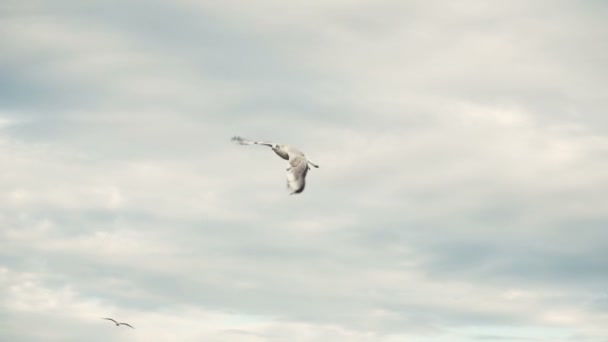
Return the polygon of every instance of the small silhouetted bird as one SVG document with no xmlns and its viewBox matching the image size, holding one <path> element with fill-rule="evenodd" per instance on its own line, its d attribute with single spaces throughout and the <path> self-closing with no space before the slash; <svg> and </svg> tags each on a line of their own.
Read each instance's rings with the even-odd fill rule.
<svg viewBox="0 0 608 342">
<path fill-rule="evenodd" d="M 118 322 L 115 320 L 111 318 L 101 318 L 104 319 L 109 320 L 114 322 L 116 325 L 117 326 L 121 325 L 125 325 L 129 327 L 134 329 L 134 327 L 127 323 L 122 322 Z"/>
</svg>

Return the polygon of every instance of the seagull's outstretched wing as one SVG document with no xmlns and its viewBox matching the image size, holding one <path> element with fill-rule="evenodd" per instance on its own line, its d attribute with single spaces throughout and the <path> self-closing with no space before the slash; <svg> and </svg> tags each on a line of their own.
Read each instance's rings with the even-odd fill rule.
<svg viewBox="0 0 608 342">
<path fill-rule="evenodd" d="M 305 187 L 305 179 L 309 168 L 308 163 L 305 157 L 301 156 L 296 156 L 290 155 L 289 163 L 289 167 L 287 171 L 287 186 L 291 191 L 290 195 L 297 194 L 301 193 Z"/>
<path fill-rule="evenodd" d="M 111 318 L 101 318 L 103 319 L 112 321 L 117 324 L 118 324 L 118 322 Z"/>
<path fill-rule="evenodd" d="M 125 325 L 133 329 L 136 329 L 134 327 L 127 323 L 119 323 L 119 325 Z"/>
<path fill-rule="evenodd" d="M 241 136 L 235 136 L 230 140 L 235 141 L 241 145 L 253 145 L 253 144 L 270 146 L 271 148 L 273 145 L 273 144 L 268 142 L 254 141 L 240 137 Z"/>
</svg>

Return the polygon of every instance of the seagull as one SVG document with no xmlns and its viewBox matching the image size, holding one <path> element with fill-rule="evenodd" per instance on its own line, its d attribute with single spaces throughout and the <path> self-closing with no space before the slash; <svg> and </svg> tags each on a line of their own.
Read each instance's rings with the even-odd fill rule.
<svg viewBox="0 0 608 342">
<path fill-rule="evenodd" d="M 291 191 L 290 195 L 301 193 L 305 187 L 305 178 L 309 169 L 310 169 L 309 165 L 319 169 L 319 166 L 306 157 L 303 152 L 291 146 L 287 145 L 265 142 L 253 141 L 236 136 L 231 139 L 242 145 L 262 145 L 269 146 L 277 155 L 283 159 L 288 160 L 287 175 L 287 188 Z"/>
<path fill-rule="evenodd" d="M 111 318 L 101 318 L 104 319 L 109 320 L 114 322 L 116 325 L 117 326 L 121 325 L 125 325 L 133 329 L 135 329 L 135 328 L 131 326 L 131 325 L 127 323 L 121 322 L 120 323 L 115 320 Z"/>
</svg>

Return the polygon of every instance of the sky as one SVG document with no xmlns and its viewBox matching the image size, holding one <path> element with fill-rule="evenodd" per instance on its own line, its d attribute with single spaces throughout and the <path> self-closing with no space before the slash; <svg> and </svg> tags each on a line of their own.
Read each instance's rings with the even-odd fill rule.
<svg viewBox="0 0 608 342">
<path fill-rule="evenodd" d="M 608 5 L 605 1 L 517 0 L 506 2 L 464 1 L 331 0 L 255 1 L 135 0 L 3 0 L 0 9 L 0 340 L 15 342 L 179 341 L 256 342 L 274 341 L 423 342 L 608 342 L 608 92 Z M 308 172 L 306 191 L 290 197 L 285 185 L 285 162 L 264 146 L 238 146 L 229 140 L 234 135 L 297 146 L 321 167 Z M 116 327 L 101 317 L 112 317 L 136 328 Z"/>
</svg>

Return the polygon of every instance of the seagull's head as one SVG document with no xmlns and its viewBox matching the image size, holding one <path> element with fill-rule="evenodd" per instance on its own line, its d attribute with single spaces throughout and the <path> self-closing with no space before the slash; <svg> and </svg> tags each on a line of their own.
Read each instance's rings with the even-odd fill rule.
<svg viewBox="0 0 608 342">
<path fill-rule="evenodd" d="M 288 160 L 289 158 L 289 156 L 287 150 L 287 146 L 282 144 L 272 144 L 272 146 L 271 147 L 274 152 L 282 158 Z"/>
</svg>

